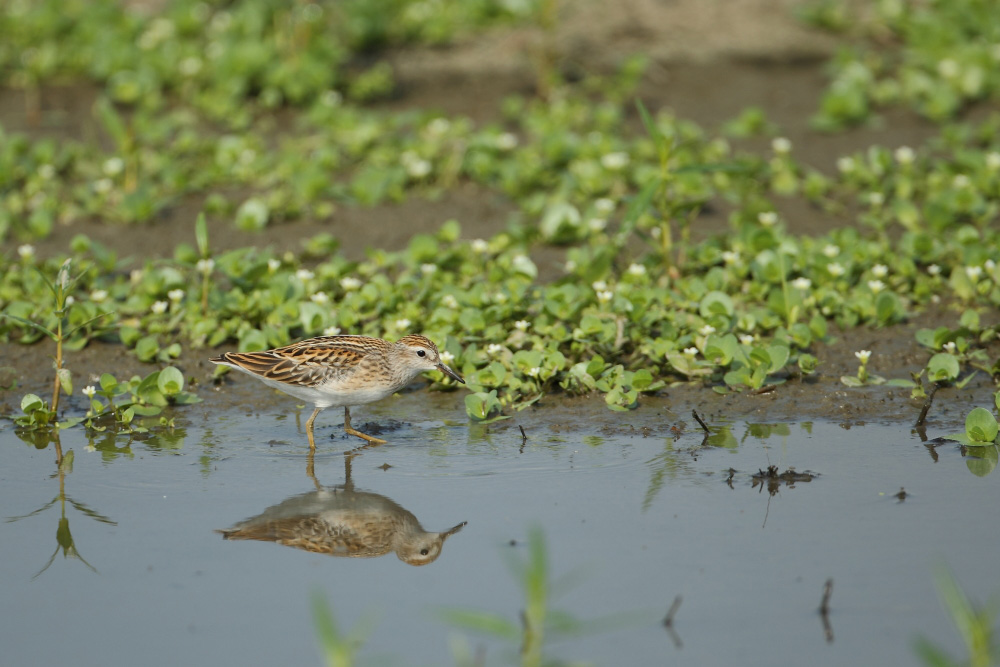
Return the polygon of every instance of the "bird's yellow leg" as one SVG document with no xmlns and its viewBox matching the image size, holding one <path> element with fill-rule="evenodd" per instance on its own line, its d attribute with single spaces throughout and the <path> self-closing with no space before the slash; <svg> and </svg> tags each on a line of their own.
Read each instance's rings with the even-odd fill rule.
<svg viewBox="0 0 1000 667">
<path fill-rule="evenodd" d="M 314 439 L 314 422 L 321 409 L 317 407 L 314 410 L 311 416 L 306 423 L 307 435 L 311 451 L 316 449 Z"/>
<path fill-rule="evenodd" d="M 356 436 L 372 444 L 378 445 L 386 443 L 386 441 L 360 432 L 352 428 L 350 418 L 349 407 L 345 406 L 345 431 L 350 435 Z"/>
</svg>

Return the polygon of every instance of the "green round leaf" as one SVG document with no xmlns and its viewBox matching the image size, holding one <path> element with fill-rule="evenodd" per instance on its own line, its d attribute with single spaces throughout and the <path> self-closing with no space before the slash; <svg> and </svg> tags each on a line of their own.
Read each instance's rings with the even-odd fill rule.
<svg viewBox="0 0 1000 667">
<path fill-rule="evenodd" d="M 933 381 L 952 381 L 956 379 L 960 371 L 958 359 L 953 355 L 949 353 L 937 353 L 928 362 L 927 367 L 929 379 Z"/>
<path fill-rule="evenodd" d="M 157 381 L 157 385 L 161 393 L 165 396 L 170 396 L 178 394 L 182 391 L 184 384 L 184 379 L 182 373 L 176 368 L 171 366 L 164 369 L 160 372 Z"/>
<path fill-rule="evenodd" d="M 984 445 L 991 444 L 996 440 L 1000 427 L 996 419 L 991 412 L 981 407 L 977 407 L 970 412 L 966 419 L 966 433 L 973 442 L 979 443 Z"/>
</svg>

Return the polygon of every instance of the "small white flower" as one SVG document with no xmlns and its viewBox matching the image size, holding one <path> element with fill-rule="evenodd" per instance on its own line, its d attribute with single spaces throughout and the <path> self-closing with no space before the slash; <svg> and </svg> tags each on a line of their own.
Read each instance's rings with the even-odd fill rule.
<svg viewBox="0 0 1000 667">
<path fill-rule="evenodd" d="M 71 295 L 65 297 L 65 306 L 70 306 L 74 304 L 75 302 L 75 298 Z"/>
<path fill-rule="evenodd" d="M 703 326 L 697 331 L 703 336 L 707 336 L 712 334 L 716 332 L 716 328 L 713 326 L 707 324 Z"/>
<path fill-rule="evenodd" d="M 952 59 L 943 59 L 938 63 L 937 70 L 940 75 L 945 78 L 955 78 L 960 74 L 961 70 L 958 62 Z"/>
<path fill-rule="evenodd" d="M 267 261 L 267 265 L 269 273 L 274 273 L 280 268 L 281 264 L 281 260 L 276 258 L 272 258 Z"/>
<path fill-rule="evenodd" d="M 567 260 L 564 265 L 564 272 L 569 273 L 573 273 L 577 268 L 577 263 L 573 260 Z"/>
<path fill-rule="evenodd" d="M 829 258 L 834 258 L 840 254 L 840 248 L 833 244 L 826 244 L 822 251 L 825 256 Z"/>
<path fill-rule="evenodd" d="M 331 108 L 338 107 L 342 103 L 343 97 L 339 91 L 333 90 L 329 90 L 324 92 L 320 99 L 321 103 L 325 106 Z"/>
<path fill-rule="evenodd" d="M 108 291 L 101 289 L 94 289 L 90 295 L 90 299 L 96 303 L 100 303 L 105 301 L 108 296 Z"/>
<path fill-rule="evenodd" d="M 758 222 L 762 225 L 766 227 L 772 227 L 777 223 L 778 219 L 777 213 L 773 211 L 766 211 L 758 214 Z"/>
<path fill-rule="evenodd" d="M 459 305 L 458 301 L 454 295 L 450 294 L 446 294 L 442 299 L 442 305 L 449 309 L 453 310 L 457 309 Z"/>
<path fill-rule="evenodd" d="M 96 388 L 92 385 L 88 385 L 82 389 L 82 393 L 89 398 L 92 398 L 96 393 Z"/>
<path fill-rule="evenodd" d="M 888 275 L 888 270 L 887 266 L 881 264 L 877 264 L 872 267 L 871 271 L 873 276 L 877 278 L 883 278 Z"/>
<path fill-rule="evenodd" d="M 439 117 L 431 121 L 427 126 L 427 131 L 432 135 L 440 136 L 448 132 L 451 127 L 451 122 L 445 118 Z"/>
<path fill-rule="evenodd" d="M 209 26 L 211 30 L 218 32 L 223 32 L 228 29 L 232 22 L 232 15 L 225 11 L 219 11 L 212 19 Z"/>
<path fill-rule="evenodd" d="M 605 303 L 609 302 L 613 299 L 614 295 L 613 291 L 607 290 L 601 290 L 596 293 L 597 300 L 601 303 Z"/>
<path fill-rule="evenodd" d="M 405 330 L 409 328 L 412 323 L 409 319 L 405 318 L 400 318 L 395 321 L 395 327 L 399 330 Z"/>
<path fill-rule="evenodd" d="M 512 133 L 506 132 L 497 136 L 495 143 L 496 148 L 502 151 L 508 151 L 514 149 L 518 144 L 518 137 Z"/>
<path fill-rule="evenodd" d="M 542 369 L 536 366 L 537 367 L 531 367 L 526 370 L 526 374 L 531 377 L 538 377 Z"/>
<path fill-rule="evenodd" d="M 189 77 L 196 75 L 201 71 L 203 63 L 202 63 L 201 59 L 195 56 L 189 56 L 181 61 L 179 65 L 179 70 L 182 75 Z"/>
<path fill-rule="evenodd" d="M 339 282 L 340 286 L 346 291 L 352 291 L 360 288 L 362 284 L 362 280 L 350 276 L 342 278 Z"/>
<path fill-rule="evenodd" d="M 154 314 L 162 314 L 166 312 L 169 305 L 167 301 L 158 300 L 152 304 L 151 309 Z"/>
<path fill-rule="evenodd" d="M 327 294 L 322 291 L 318 291 L 310 296 L 310 300 L 314 303 L 318 305 L 323 305 L 329 303 L 329 298 Z"/>
<path fill-rule="evenodd" d="M 885 284 L 883 281 L 875 279 L 877 280 L 868 280 L 867 285 L 872 292 L 877 294 L 885 288 Z"/>
<path fill-rule="evenodd" d="M 734 251 L 722 251 L 722 257 L 723 261 L 727 264 L 734 264 L 739 261 L 740 257 L 739 253 Z"/>
<path fill-rule="evenodd" d="M 943 350 L 949 353 L 954 353 L 956 350 L 956 343 L 950 341 L 943 344 Z"/>
<path fill-rule="evenodd" d="M 684 355 L 690 358 L 694 358 L 699 352 L 697 347 L 684 348 L 683 353 Z"/>
<path fill-rule="evenodd" d="M 496 292 L 491 297 L 494 302 L 498 304 L 502 304 L 506 303 L 509 299 L 508 295 L 503 292 Z"/>
<path fill-rule="evenodd" d="M 594 201 L 594 207 L 597 213 L 603 217 L 607 217 L 615 210 L 615 202 L 609 198 L 600 198 Z"/>
<path fill-rule="evenodd" d="M 174 302 L 179 302 L 184 298 L 185 294 L 184 290 L 180 289 L 175 289 L 169 291 L 167 295 L 170 300 Z"/>
<path fill-rule="evenodd" d="M 95 191 L 100 194 L 106 194 L 113 189 L 113 182 L 107 178 L 103 178 L 96 181 L 93 186 Z"/>
<path fill-rule="evenodd" d="M 874 207 L 881 207 L 885 201 L 885 197 L 883 193 L 875 191 L 876 192 L 870 192 L 868 196 L 869 204 Z"/>
<path fill-rule="evenodd" d="M 629 164 L 630 158 L 627 152 L 619 151 L 606 154 L 601 157 L 601 163 L 604 168 L 613 171 L 619 171 L 623 169 Z"/>
<path fill-rule="evenodd" d="M 1000 152 L 991 152 L 986 155 L 985 161 L 987 168 L 993 171 L 1000 170 Z"/>
<path fill-rule="evenodd" d="M 296 271 L 295 276 L 299 281 L 306 282 L 312 280 L 315 276 L 314 272 L 310 270 L 302 268 Z"/>
<path fill-rule="evenodd" d="M 430 275 L 434 274 L 437 270 L 437 265 L 430 263 L 423 263 L 420 268 L 422 274 L 426 275 Z"/>
<path fill-rule="evenodd" d="M 606 282 L 602 280 L 599 280 L 592 283 L 592 288 L 595 292 L 598 291 L 605 291 L 608 287 Z"/>
<path fill-rule="evenodd" d="M 331 326 L 323 329 L 323 335 L 328 336 L 335 336 L 340 334 L 341 328 L 337 326 Z"/>
<path fill-rule="evenodd" d="M 587 225 L 590 231 L 594 232 L 598 232 L 602 231 L 606 228 L 607 222 L 605 219 L 595 217 L 588 220 Z"/>
<path fill-rule="evenodd" d="M 53 178 L 56 174 L 56 170 L 54 166 L 50 164 L 44 164 L 39 167 L 38 172 L 39 176 L 45 180 L 49 180 Z"/>
<path fill-rule="evenodd" d="M 403 163 L 409 177 L 416 179 L 421 179 L 429 175 L 432 169 L 432 165 L 429 161 L 422 159 L 417 159 Z"/>
<path fill-rule="evenodd" d="M 870 350 L 861 350 L 854 353 L 856 357 L 862 364 L 866 364 L 870 358 L 872 353 Z"/>
<path fill-rule="evenodd" d="M 524 332 L 528 330 L 530 326 L 530 322 L 526 320 L 519 320 L 514 323 L 515 328 L 520 331 Z"/>
<path fill-rule="evenodd" d="M 142 280 L 144 276 L 143 270 L 139 269 L 132 269 L 129 275 L 130 281 L 133 285 L 139 284 Z"/>
<path fill-rule="evenodd" d="M 503 350 L 502 346 L 494 343 L 488 345 L 486 350 L 488 355 L 493 356 L 500 354 Z"/>
<path fill-rule="evenodd" d="M 792 143 L 787 137 L 778 137 L 773 139 L 771 143 L 772 149 L 776 154 L 786 154 L 790 152 L 792 148 Z"/>
<path fill-rule="evenodd" d="M 971 184 L 971 180 L 968 175 L 963 174 L 959 174 L 954 176 L 952 183 L 954 188 L 959 189 L 963 189 L 968 188 Z"/>
<path fill-rule="evenodd" d="M 811 280 L 805 277 L 800 277 L 792 281 L 792 285 L 796 288 L 802 290 L 808 290 L 811 286 Z"/>
<path fill-rule="evenodd" d="M 983 268 L 988 272 L 992 273 L 996 267 L 996 262 L 991 259 L 987 259 L 984 263 Z"/>
<path fill-rule="evenodd" d="M 830 275 L 834 277 L 838 277 L 843 275 L 845 272 L 845 268 L 839 263 L 835 262 L 827 265 L 827 270 Z"/>
<path fill-rule="evenodd" d="M 915 158 L 915 153 L 913 149 L 908 146 L 902 146 L 897 148 L 894 154 L 895 159 L 900 165 L 911 165 Z"/>
<path fill-rule="evenodd" d="M 740 343 L 747 346 L 752 345 L 755 339 L 753 335 L 747 334 L 742 334 L 738 337 Z"/>
<path fill-rule="evenodd" d="M 474 239 L 470 244 L 472 250 L 478 254 L 483 254 L 487 252 L 489 248 L 489 243 L 482 239 Z"/>
<path fill-rule="evenodd" d="M 934 276 L 938 276 L 941 272 L 941 267 L 935 264 L 927 266 L 927 271 L 929 275 Z"/>
<path fill-rule="evenodd" d="M 442 350 L 444 351 L 440 351 L 439 356 L 440 360 L 447 365 L 454 361 L 455 357 L 452 353 L 446 350 Z"/>
<path fill-rule="evenodd" d="M 642 276 L 646 275 L 647 271 L 646 267 L 644 265 L 637 263 L 632 263 L 627 269 L 629 274 L 635 276 Z"/>
<path fill-rule="evenodd" d="M 210 258 L 199 259 L 196 265 L 196 269 L 200 272 L 204 274 L 209 274 L 213 271 L 215 264 L 214 260 Z"/>
<path fill-rule="evenodd" d="M 103 163 L 102 168 L 103 173 L 107 176 L 110 177 L 116 176 L 122 172 L 124 168 L 124 161 L 119 157 L 113 157 L 108 159 Z"/>
<path fill-rule="evenodd" d="M 966 275 L 973 281 L 978 280 L 982 273 L 982 267 L 978 266 L 966 266 L 965 271 Z"/>
<path fill-rule="evenodd" d="M 837 159 L 837 167 L 840 172 L 845 174 L 853 172 L 856 168 L 856 161 L 851 157 L 845 156 Z"/>
<path fill-rule="evenodd" d="M 17 251 L 20 258 L 26 260 L 32 259 L 35 255 L 35 249 L 33 245 L 29 244 L 23 244 L 19 246 Z"/>
</svg>

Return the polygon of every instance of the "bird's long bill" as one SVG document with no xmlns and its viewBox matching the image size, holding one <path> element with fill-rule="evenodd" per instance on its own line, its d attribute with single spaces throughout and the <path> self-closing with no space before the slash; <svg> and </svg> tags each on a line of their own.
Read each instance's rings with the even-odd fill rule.
<svg viewBox="0 0 1000 667">
<path fill-rule="evenodd" d="M 436 368 L 448 376 L 460 383 L 465 384 L 464 379 L 456 372 L 447 366 L 443 363 L 438 363 Z"/>
<path fill-rule="evenodd" d="M 463 522 L 446 531 L 441 534 L 442 538 L 446 538 L 460 531 L 463 527 L 467 525 L 467 522 L 463 521 Z"/>
</svg>

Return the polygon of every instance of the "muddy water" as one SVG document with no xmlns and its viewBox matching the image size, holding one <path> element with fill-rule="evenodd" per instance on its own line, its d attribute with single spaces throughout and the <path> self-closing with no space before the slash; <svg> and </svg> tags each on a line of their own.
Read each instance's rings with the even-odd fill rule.
<svg viewBox="0 0 1000 667">
<path fill-rule="evenodd" d="M 545 644 L 548 656 L 607 665 L 690 664 L 914 664 L 913 639 L 923 635 L 959 656 L 960 642 L 933 589 L 934 566 L 947 563 L 963 586 L 978 599 L 997 594 L 995 530 L 984 515 L 1000 498 L 999 474 L 952 443 L 929 447 L 899 423 L 844 427 L 825 422 L 762 425 L 731 423 L 706 444 L 698 430 L 673 431 L 660 406 L 644 406 L 619 427 L 606 410 L 547 408 L 490 426 L 468 426 L 456 397 L 418 391 L 355 412 L 355 423 L 383 429 L 391 443 L 345 459 L 340 415 L 327 410 L 317 422 L 318 453 L 310 462 L 301 423 L 289 400 L 262 401 L 264 408 L 212 411 L 203 404 L 178 413 L 175 431 L 129 445 L 125 438 L 88 441 L 80 428 L 63 433 L 62 448 L 73 451 L 73 468 L 57 475 L 52 446 L 41 451 L 17 438 L 8 421 L 0 429 L 0 577 L 4 582 L 0 630 L 5 664 L 148 665 L 321 664 L 309 604 L 313 592 L 324 593 L 342 627 L 374 618 L 361 658 L 381 664 L 450 665 L 456 636 L 485 651 L 486 665 L 516 662 L 518 643 L 489 640 L 450 628 L 437 613 L 447 606 L 496 612 L 518 624 L 524 597 L 508 567 L 509 555 L 526 555 L 525 539 L 533 525 L 544 531 L 553 579 L 572 573 L 574 584 L 549 604 L 586 621 L 624 613 L 624 624 L 585 629 L 583 635 Z M 341 535 L 347 526 L 380 525 L 362 540 L 327 540 L 326 553 L 316 553 L 317 517 L 325 517 Z M 812 475 L 794 482 L 753 477 L 768 466 Z M 827 628 L 817 612 L 825 580 L 834 580 Z M 660 622 L 677 595 L 684 596 L 670 635 Z"/>
</svg>

